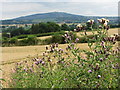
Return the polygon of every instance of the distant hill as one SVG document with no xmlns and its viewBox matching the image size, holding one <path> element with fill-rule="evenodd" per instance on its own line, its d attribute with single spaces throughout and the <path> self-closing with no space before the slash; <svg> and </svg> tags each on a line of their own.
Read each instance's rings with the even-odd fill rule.
<svg viewBox="0 0 120 90">
<path fill-rule="evenodd" d="M 42 22 L 46 22 L 51 21 L 59 23 L 65 22 L 66 23 L 78 23 L 85 22 L 90 19 L 95 19 L 95 20 L 99 18 L 106 18 L 110 20 L 112 24 L 117 24 L 118 20 L 118 18 L 116 17 L 106 17 L 92 16 L 85 16 L 72 14 L 63 12 L 51 12 L 49 13 L 36 14 L 25 16 L 24 16 L 12 19 L 6 20 L 2 20 L 2 24 L 30 24 Z"/>
</svg>

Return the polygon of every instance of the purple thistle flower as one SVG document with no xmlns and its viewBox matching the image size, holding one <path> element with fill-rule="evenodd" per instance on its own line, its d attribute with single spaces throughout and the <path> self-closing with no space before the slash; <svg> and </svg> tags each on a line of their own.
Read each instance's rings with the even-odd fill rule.
<svg viewBox="0 0 120 90">
<path fill-rule="evenodd" d="M 72 49 L 73 48 L 69 45 L 68 44 L 68 49 Z"/>
<path fill-rule="evenodd" d="M 63 79 L 66 81 L 69 79 L 65 78 Z"/>
<path fill-rule="evenodd" d="M 42 63 L 42 60 L 40 59 L 39 63 Z"/>
<path fill-rule="evenodd" d="M 64 64 L 64 61 L 60 62 L 63 64 Z"/>
<path fill-rule="evenodd" d="M 36 61 L 35 64 L 38 65 L 39 63 L 39 61 Z"/>
<path fill-rule="evenodd" d="M 73 48 L 76 49 L 76 47 Z"/>
<path fill-rule="evenodd" d="M 24 71 L 27 72 L 27 70 L 28 69 L 24 68 Z"/>
<path fill-rule="evenodd" d="M 93 72 L 91 71 L 93 70 L 88 70 L 89 73 Z"/>
<path fill-rule="evenodd" d="M 76 38 L 75 42 L 77 43 L 79 40 L 79 38 Z"/>
<path fill-rule="evenodd" d="M 56 47 L 58 47 L 58 43 L 56 43 Z"/>
<path fill-rule="evenodd" d="M 29 72 L 33 72 L 32 68 L 28 69 L 31 71 Z"/>
<path fill-rule="evenodd" d="M 45 65 L 45 63 L 46 62 L 42 61 L 42 65 Z"/>
<path fill-rule="evenodd" d="M 104 44 L 104 41 L 102 41 L 102 44 Z"/>
<path fill-rule="evenodd" d="M 76 43 L 71 43 L 72 46 L 76 45 L 74 44 Z"/>
<path fill-rule="evenodd" d="M 103 58 L 98 59 L 101 61 L 103 61 Z"/>
<path fill-rule="evenodd" d="M 63 48 L 62 50 L 60 47 L 59 52 L 62 52 L 63 54 Z"/>
</svg>

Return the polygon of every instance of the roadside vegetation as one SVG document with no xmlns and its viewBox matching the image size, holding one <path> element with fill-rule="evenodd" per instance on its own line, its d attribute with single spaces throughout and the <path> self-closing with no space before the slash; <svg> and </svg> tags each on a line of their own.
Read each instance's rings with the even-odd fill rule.
<svg viewBox="0 0 120 90">
<path fill-rule="evenodd" d="M 44 48 L 47 49 L 43 52 L 41 57 L 35 57 L 27 61 L 18 62 L 13 70 L 13 72 L 11 76 L 10 87 L 15 88 L 107 88 L 111 89 L 116 88 L 120 88 L 119 83 L 120 78 L 119 73 L 120 66 L 119 65 L 119 53 L 120 49 L 119 47 L 113 48 L 114 44 L 116 43 L 119 38 L 119 35 L 115 34 L 116 35 L 110 36 L 108 34 L 109 28 L 110 28 L 108 24 L 109 20 L 102 18 L 103 19 L 98 19 L 99 25 L 98 30 L 97 28 L 97 35 L 94 33 L 96 30 L 92 28 L 94 24 L 94 20 L 88 20 L 87 25 L 89 25 L 90 29 L 91 29 L 92 35 L 87 35 L 86 27 L 83 25 L 79 24 L 75 30 L 74 28 L 74 31 L 63 32 L 65 33 L 62 35 L 53 35 L 52 38 L 46 39 L 48 43 L 46 43 L 51 45 Z M 78 48 L 77 43 L 79 43 L 81 38 L 82 38 L 86 39 L 80 41 L 84 41 L 88 44 L 89 50 L 87 50 Z M 65 50 L 61 48 L 59 48 L 59 43 L 66 43 L 68 44 Z M 81 32 L 79 31 L 83 31 L 82 37 L 80 37 L 76 36 L 76 32 Z M 37 37 L 29 37 L 30 41 L 31 41 Z"/>
</svg>

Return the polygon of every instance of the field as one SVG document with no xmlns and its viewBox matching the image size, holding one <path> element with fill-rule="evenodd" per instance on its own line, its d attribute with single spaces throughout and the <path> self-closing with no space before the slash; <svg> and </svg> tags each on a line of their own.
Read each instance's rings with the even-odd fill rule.
<svg viewBox="0 0 120 90">
<path fill-rule="evenodd" d="M 35 46 L 24 46 L 8 47 L 2 47 L 2 61 L 1 59 L 2 64 L 1 62 L 2 66 L 1 64 L 3 71 L 3 78 L 7 79 L 7 83 L 4 83 L 4 87 L 8 87 L 8 84 L 7 84 L 9 80 L 9 74 L 11 73 L 11 69 L 14 67 L 14 63 L 17 62 L 18 62 L 22 60 L 29 60 L 33 57 L 37 56 L 37 55 L 41 56 L 43 54 L 41 53 L 45 51 L 45 46 L 47 45 L 37 45 Z M 77 45 L 80 49 L 84 49 L 88 50 L 88 48 L 87 43 L 83 43 L 81 44 L 77 44 Z M 111 35 L 117 33 L 118 33 L 118 28 L 113 28 L 115 29 L 110 29 L 109 31 L 109 35 Z M 67 44 L 60 44 L 60 46 L 59 44 L 60 48 L 65 49 L 65 46 L 66 48 Z M 43 37 L 40 37 L 40 39 L 43 39 L 51 37 L 52 36 L 47 36 Z M 92 34 L 91 32 L 87 32 L 88 35 Z M 80 36 L 80 33 L 77 33 L 78 36 Z M 116 43 L 115 46 L 116 47 L 118 43 Z"/>
</svg>

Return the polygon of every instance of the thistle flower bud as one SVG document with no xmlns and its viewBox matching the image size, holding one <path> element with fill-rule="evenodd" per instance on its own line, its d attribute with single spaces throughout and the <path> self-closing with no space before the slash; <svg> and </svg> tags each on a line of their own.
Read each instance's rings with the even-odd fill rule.
<svg viewBox="0 0 120 90">
<path fill-rule="evenodd" d="M 101 75 L 96 76 L 99 78 L 101 78 Z"/>
<path fill-rule="evenodd" d="M 45 53 L 43 51 L 43 56 L 45 56 Z"/>
<path fill-rule="evenodd" d="M 98 59 L 101 61 L 103 61 L 103 58 Z"/>
<path fill-rule="evenodd" d="M 94 22 L 94 20 L 88 20 L 87 22 L 92 25 Z"/>
<path fill-rule="evenodd" d="M 52 60 L 50 59 L 48 59 L 48 62 L 52 62 Z"/>
<path fill-rule="evenodd" d="M 108 23 L 107 22 L 106 20 L 105 23 L 102 25 L 106 27 Z"/>
<path fill-rule="evenodd" d="M 102 23 L 102 19 L 97 19 L 99 23 Z"/>
<path fill-rule="evenodd" d="M 102 27 L 103 26 L 99 25 L 99 29 L 102 29 Z"/>
<path fill-rule="evenodd" d="M 74 32 L 78 31 L 76 30 L 78 29 L 74 29 Z"/>
<path fill-rule="evenodd" d="M 104 24 L 106 20 L 105 18 L 102 18 L 102 24 Z"/>
<path fill-rule="evenodd" d="M 99 23 L 105 25 L 103 26 L 107 26 L 107 23 L 110 21 L 108 19 L 102 18 L 100 19 L 98 19 L 98 21 Z"/>
<path fill-rule="evenodd" d="M 42 63 L 42 60 L 40 59 L 39 63 Z"/>
<path fill-rule="evenodd" d="M 33 72 L 32 68 L 28 69 L 31 71 L 29 72 Z"/>
<path fill-rule="evenodd" d="M 80 24 L 79 24 L 75 27 L 80 28 L 83 26 Z"/>
<path fill-rule="evenodd" d="M 67 34 L 64 34 L 65 37 L 67 37 Z"/>
<path fill-rule="evenodd" d="M 27 72 L 27 69 L 26 68 L 22 69 L 26 72 Z"/>
<path fill-rule="evenodd" d="M 55 47 L 58 47 L 58 43 L 54 44 L 57 46 Z"/>
<path fill-rule="evenodd" d="M 99 66 L 99 63 L 96 63 L 96 66 Z"/>
<path fill-rule="evenodd" d="M 46 46 L 46 50 L 48 50 L 48 46 Z"/>
<path fill-rule="evenodd" d="M 40 63 L 37 61 L 34 63 L 37 65 Z"/>
</svg>

